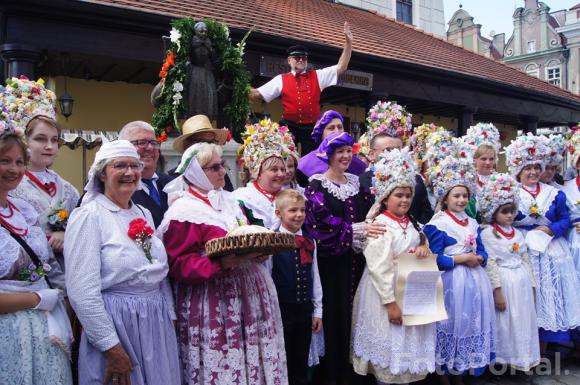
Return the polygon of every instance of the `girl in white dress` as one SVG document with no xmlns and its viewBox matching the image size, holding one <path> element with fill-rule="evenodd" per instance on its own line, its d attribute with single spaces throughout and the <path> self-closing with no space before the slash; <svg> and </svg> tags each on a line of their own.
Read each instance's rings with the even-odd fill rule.
<svg viewBox="0 0 580 385">
<path fill-rule="evenodd" d="M 481 234 L 482 241 L 489 256 L 487 269 L 494 292 L 494 299 L 496 308 L 497 343 L 496 362 L 510 365 L 519 370 L 526 371 L 539 363 L 540 358 L 539 343 L 534 298 L 534 290 L 535 282 L 523 234 L 512 226 L 516 215 L 519 198 L 517 182 L 507 174 L 493 174 L 482 188 L 478 197 L 478 209 L 485 224 Z"/>
<path fill-rule="evenodd" d="M 379 238 L 370 241 L 364 253 L 367 264 L 357 290 L 353 306 L 353 322 L 351 356 L 355 372 L 362 375 L 373 374 L 380 383 L 406 383 L 423 379 L 430 372 L 435 371 L 435 323 L 416 326 L 403 326 L 401 309 L 395 300 L 394 294 L 397 270 L 397 260 L 403 253 L 412 252 L 419 258 L 425 258 L 430 254 L 424 238 L 407 215 L 412 199 L 415 183 L 415 164 L 408 150 L 395 149 L 384 153 L 379 161 L 375 164 L 373 186 L 376 190 L 376 201 L 366 219 L 385 225 L 388 231 Z"/>
<path fill-rule="evenodd" d="M 475 177 L 472 159 L 464 151 L 452 153 L 431 170 L 430 178 L 433 182 L 434 191 L 440 209 L 423 229 L 428 238 L 431 251 L 436 254 L 439 269 L 444 271 L 442 275 L 445 305 L 449 319 L 437 323 L 436 363 L 442 367 L 445 374 L 451 374 L 452 378 L 442 377 L 443 383 L 448 384 L 450 379 L 454 384 L 463 384 L 461 375 L 468 372 L 477 376 L 483 374 L 487 365 L 495 358 L 495 318 L 492 291 L 488 276 L 483 268 L 486 264 L 488 256 L 480 239 L 480 228 L 476 221 L 465 213 L 468 202 L 474 191 Z"/>
<path fill-rule="evenodd" d="M 570 215 L 567 207 L 565 194 L 552 186 L 540 182 L 540 176 L 550 151 L 537 136 L 530 134 L 516 138 L 506 149 L 506 159 L 511 175 L 520 182 L 519 195 L 520 200 L 519 211 L 514 224 L 524 234 L 536 281 L 537 319 L 542 352 L 546 349 L 548 342 L 565 342 L 571 339 L 570 331 L 580 325 L 580 284 L 565 236 L 570 228 Z"/>
</svg>

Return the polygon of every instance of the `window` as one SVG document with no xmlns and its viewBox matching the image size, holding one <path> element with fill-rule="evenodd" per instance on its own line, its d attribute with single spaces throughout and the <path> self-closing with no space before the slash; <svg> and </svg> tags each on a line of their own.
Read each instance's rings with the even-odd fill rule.
<svg viewBox="0 0 580 385">
<path fill-rule="evenodd" d="M 561 66 L 557 66 L 551 67 L 547 67 L 546 70 L 546 80 L 550 83 L 557 86 L 561 86 Z"/>
<path fill-rule="evenodd" d="M 407 24 L 412 24 L 412 0 L 396 0 L 396 15 L 397 20 Z"/>
<path fill-rule="evenodd" d="M 538 65 L 534 63 L 529 63 L 525 68 L 525 72 L 529 75 L 534 77 L 539 78 L 539 69 Z"/>
<path fill-rule="evenodd" d="M 528 41 L 527 46 L 527 53 L 532 53 L 536 52 L 536 50 L 535 41 Z"/>
</svg>

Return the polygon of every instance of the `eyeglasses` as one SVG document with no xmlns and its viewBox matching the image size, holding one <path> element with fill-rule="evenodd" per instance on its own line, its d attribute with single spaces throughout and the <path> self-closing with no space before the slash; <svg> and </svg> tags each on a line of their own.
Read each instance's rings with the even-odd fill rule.
<svg viewBox="0 0 580 385">
<path fill-rule="evenodd" d="M 204 170 L 210 170 L 217 173 L 218 172 L 223 168 L 223 169 L 228 170 L 228 169 L 224 160 L 222 162 L 206 167 L 201 168 Z"/>
<path fill-rule="evenodd" d="M 111 166 L 114 170 L 119 171 L 128 171 L 126 170 L 135 171 L 139 171 L 143 170 L 144 165 L 140 161 L 139 163 L 125 162 L 115 162 L 114 164 L 113 162 Z"/>
<path fill-rule="evenodd" d="M 298 56 L 292 56 L 290 57 L 294 59 L 294 60 L 298 62 L 299 61 L 304 61 L 304 62 L 308 61 L 308 56 L 300 55 Z"/>
<path fill-rule="evenodd" d="M 161 145 L 161 143 L 155 140 L 134 140 L 130 142 L 135 146 L 142 149 L 146 148 L 149 145 L 154 146 L 152 147 L 159 148 Z"/>
</svg>

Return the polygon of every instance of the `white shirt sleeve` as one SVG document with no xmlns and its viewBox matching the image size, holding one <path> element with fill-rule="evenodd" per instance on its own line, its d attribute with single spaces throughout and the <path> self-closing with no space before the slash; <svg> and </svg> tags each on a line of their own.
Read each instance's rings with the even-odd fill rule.
<svg viewBox="0 0 580 385">
<path fill-rule="evenodd" d="M 281 95 L 282 89 L 282 79 L 281 75 L 277 75 L 272 79 L 268 82 L 257 89 L 266 103 L 268 103 L 277 98 Z"/>
<path fill-rule="evenodd" d="M 66 282 L 68 297 L 87 335 L 89 342 L 102 352 L 108 350 L 120 342 L 114 325 L 106 311 L 101 291 L 101 230 L 97 215 L 89 209 L 79 208 L 72 213 L 65 233 L 64 252 L 66 267 Z"/>
<path fill-rule="evenodd" d="M 317 250 L 315 244 L 315 249 L 313 253 L 313 262 L 312 266 L 313 282 L 313 300 L 312 298 L 313 306 L 313 317 L 322 319 L 323 311 L 323 303 L 322 305 L 323 293 L 319 273 L 317 261 Z"/>
<path fill-rule="evenodd" d="M 338 80 L 337 65 L 336 65 L 316 70 L 320 89 L 321 91 L 328 87 L 336 85 Z"/>
</svg>

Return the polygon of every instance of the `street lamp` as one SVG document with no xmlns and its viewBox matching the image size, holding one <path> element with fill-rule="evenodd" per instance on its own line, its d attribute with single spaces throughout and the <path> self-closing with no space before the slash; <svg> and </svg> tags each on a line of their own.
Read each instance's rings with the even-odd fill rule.
<svg viewBox="0 0 580 385">
<path fill-rule="evenodd" d="M 66 86 L 66 79 L 65 82 L 65 93 L 60 97 L 58 99 L 61 114 L 68 120 L 68 117 L 72 115 L 74 100 L 71 95 L 67 93 Z"/>
</svg>

